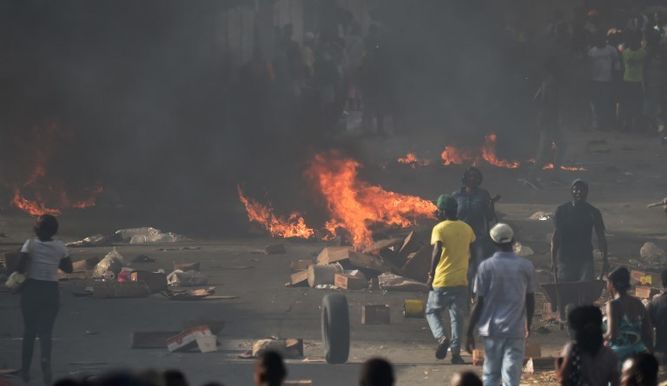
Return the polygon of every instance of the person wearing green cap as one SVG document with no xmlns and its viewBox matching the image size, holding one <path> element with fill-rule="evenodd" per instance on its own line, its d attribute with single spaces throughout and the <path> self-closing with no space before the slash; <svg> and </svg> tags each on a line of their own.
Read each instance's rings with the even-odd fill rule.
<svg viewBox="0 0 667 386">
<path fill-rule="evenodd" d="M 475 239 L 475 233 L 471 227 L 457 218 L 458 204 L 456 198 L 451 196 L 441 195 L 436 202 L 439 222 L 432 230 L 431 243 L 433 247 L 432 261 L 427 283 L 430 289 L 425 312 L 427 321 L 434 337 L 438 343 L 435 355 L 437 359 L 444 359 L 451 344 L 452 364 L 460 364 L 465 363 L 461 357 L 460 352 L 464 318 L 469 306 L 468 280 L 467 276 L 470 257 L 470 248 Z M 445 331 L 441 318 L 441 313 L 445 307 L 449 311 L 451 330 L 451 339 L 445 335 Z"/>
</svg>

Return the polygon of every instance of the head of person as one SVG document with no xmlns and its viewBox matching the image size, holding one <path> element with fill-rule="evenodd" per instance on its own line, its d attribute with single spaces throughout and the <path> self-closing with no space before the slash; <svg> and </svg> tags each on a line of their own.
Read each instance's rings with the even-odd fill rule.
<svg viewBox="0 0 667 386">
<path fill-rule="evenodd" d="M 513 250 L 514 238 L 514 233 L 512 228 L 508 224 L 502 223 L 497 223 L 489 232 L 491 239 L 500 251 L 510 252 Z"/>
<path fill-rule="evenodd" d="M 621 382 L 622 386 L 657 386 L 658 382 L 658 376 L 659 364 L 655 357 L 649 353 L 639 353 L 631 357 L 624 362 L 622 367 Z"/>
<path fill-rule="evenodd" d="M 288 374 L 281 355 L 274 351 L 267 351 L 262 354 L 256 362 L 254 375 L 255 385 L 260 386 L 280 386 Z"/>
<path fill-rule="evenodd" d="M 573 337 L 579 347 L 586 352 L 595 355 L 603 345 L 603 321 L 600 309 L 592 305 L 588 305 L 575 308 L 568 314 L 567 320 L 570 329 L 573 333 Z"/>
<path fill-rule="evenodd" d="M 457 200 L 453 197 L 449 195 L 440 195 L 436 203 L 437 209 L 437 215 L 438 219 L 442 221 L 447 220 L 455 220 L 457 217 L 458 208 L 458 204 Z"/>
<path fill-rule="evenodd" d="M 52 215 L 44 214 L 46 215 L 40 215 L 36 220 L 33 229 L 36 236 L 42 241 L 49 241 L 56 233 L 57 235 L 59 225 L 57 219 Z"/>
<path fill-rule="evenodd" d="M 625 267 L 618 267 L 610 273 L 607 278 L 607 288 L 609 292 L 613 295 L 619 294 L 621 295 L 626 294 L 630 286 L 630 274 L 629 270 Z"/>
<path fill-rule="evenodd" d="M 382 358 L 373 358 L 368 360 L 363 364 L 360 377 L 359 384 L 361 386 L 393 386 L 395 382 L 393 367 L 388 361 Z"/>
<path fill-rule="evenodd" d="M 481 380 L 477 374 L 471 371 L 465 371 L 461 372 L 455 373 L 451 380 L 451 386 L 482 386 L 483 384 Z"/>
<path fill-rule="evenodd" d="M 577 179 L 572 182 L 570 191 L 573 201 L 575 204 L 583 202 L 587 200 L 589 188 L 588 189 L 588 184 L 584 181 L 580 179 Z"/>
<path fill-rule="evenodd" d="M 462 183 L 464 187 L 471 190 L 479 187 L 483 180 L 483 176 L 481 172 L 477 167 L 471 166 L 465 170 L 462 180 Z"/>
</svg>

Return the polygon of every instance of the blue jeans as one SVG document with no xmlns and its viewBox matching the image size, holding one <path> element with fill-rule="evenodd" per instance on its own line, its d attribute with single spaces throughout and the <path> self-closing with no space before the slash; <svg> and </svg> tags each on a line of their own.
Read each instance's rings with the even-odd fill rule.
<svg viewBox="0 0 667 386">
<path fill-rule="evenodd" d="M 458 286 L 454 287 L 436 287 L 429 292 L 425 313 L 427 321 L 435 339 L 438 340 L 445 336 L 444 326 L 441 319 L 441 312 L 444 308 L 448 308 L 450 317 L 451 337 L 450 345 L 452 354 L 456 355 L 460 354 L 461 341 L 460 338 L 462 336 L 464 319 L 468 309 L 470 297 L 466 286 Z"/>
<path fill-rule="evenodd" d="M 483 386 L 498 386 L 502 378 L 502 386 L 517 386 L 520 384 L 525 348 L 525 338 L 504 338 L 482 337 L 484 346 Z"/>
</svg>

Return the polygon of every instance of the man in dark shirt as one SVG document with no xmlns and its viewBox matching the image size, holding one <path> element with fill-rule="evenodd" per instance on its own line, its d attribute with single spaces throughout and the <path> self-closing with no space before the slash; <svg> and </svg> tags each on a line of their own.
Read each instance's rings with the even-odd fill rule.
<svg viewBox="0 0 667 386">
<path fill-rule="evenodd" d="M 587 202 L 588 184 L 582 180 L 578 179 L 571 184 L 571 193 L 573 200 L 558 207 L 555 213 L 555 230 L 552 238 L 551 255 L 555 279 L 565 281 L 585 281 L 594 279 L 594 270 L 592 236 L 593 231 L 595 231 L 599 248 L 602 252 L 603 266 L 600 277 L 604 276 L 608 270 L 607 245 L 603 220 L 600 211 Z"/>
<path fill-rule="evenodd" d="M 475 277 L 479 264 L 485 259 L 491 256 L 495 251 L 495 247 L 489 237 L 490 226 L 496 219 L 493 201 L 488 191 L 480 187 L 483 179 L 481 171 L 475 167 L 469 167 L 464 173 L 462 180 L 463 187 L 452 194 L 458 204 L 457 218 L 463 221 L 471 227 L 475 234 L 476 238 L 475 242 L 471 245 L 471 257 L 468 274 L 468 281 L 471 288 Z"/>
<path fill-rule="evenodd" d="M 650 321 L 655 330 L 655 339 L 654 352 L 659 361 L 663 365 L 667 365 L 667 269 L 664 269 L 661 273 L 662 284 L 664 289 L 663 293 L 654 297 L 648 307 L 648 313 Z"/>
</svg>

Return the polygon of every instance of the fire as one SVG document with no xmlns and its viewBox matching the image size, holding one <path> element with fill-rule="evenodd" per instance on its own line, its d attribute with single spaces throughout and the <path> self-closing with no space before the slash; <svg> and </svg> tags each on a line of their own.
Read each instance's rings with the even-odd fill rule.
<svg viewBox="0 0 667 386">
<path fill-rule="evenodd" d="M 325 224 L 325 228 L 330 235 L 334 235 L 337 229 L 342 228 L 350 233 L 354 247 L 359 249 L 371 245 L 373 241 L 372 232 L 369 226 L 373 224 L 382 224 L 404 228 L 414 225 L 417 218 L 432 218 L 436 209 L 433 203 L 418 197 L 387 191 L 382 188 L 358 179 L 358 173 L 359 163 L 351 159 L 345 158 L 335 151 L 315 156 L 305 174 L 325 200 L 332 219 Z"/>
<path fill-rule="evenodd" d="M 511 161 L 501 160 L 497 158 L 495 150 L 497 137 L 496 138 L 496 134 L 490 134 L 485 137 L 485 141 L 484 145 L 482 149 L 482 158 L 488 163 L 495 166 L 503 168 L 515 169 L 519 167 L 520 163 L 515 161 Z"/>
<path fill-rule="evenodd" d="M 14 177 L 12 181 L 7 184 L 15 191 L 9 204 L 32 215 L 37 216 L 45 214 L 60 215 L 64 209 L 75 208 L 79 209 L 88 208 L 96 205 L 98 196 L 103 192 L 103 186 L 97 185 L 91 189 L 85 189 L 72 195 L 73 189 L 55 173 L 49 174 L 46 167 L 58 153 L 56 149 L 65 148 L 71 144 L 71 140 L 75 137 L 71 132 L 62 128 L 54 122 L 50 121 L 43 126 L 37 126 L 25 131 L 28 135 L 29 145 L 21 145 L 25 142 L 17 142 L 15 146 L 31 156 L 32 164 L 27 177 L 24 179 L 19 176 Z"/>
<path fill-rule="evenodd" d="M 485 137 L 484 143 L 480 149 L 466 149 L 447 145 L 441 154 L 442 161 L 444 166 L 453 165 L 471 164 L 476 165 L 480 164 L 482 160 L 496 167 L 514 169 L 520 166 L 520 162 L 503 160 L 499 159 L 496 154 L 496 142 L 497 138 L 496 134 L 490 134 Z"/>
<path fill-rule="evenodd" d="M 408 165 L 413 168 L 415 168 L 418 166 L 426 166 L 430 164 L 430 160 L 419 159 L 414 153 L 410 152 L 403 157 L 398 158 L 396 162 L 403 164 Z"/>
<path fill-rule="evenodd" d="M 261 204 L 245 196 L 240 186 L 237 186 L 238 195 L 246 210 L 249 220 L 261 224 L 273 237 L 286 238 L 299 238 L 308 239 L 314 236 L 314 230 L 306 225 L 304 218 L 297 212 L 291 213 L 287 219 L 280 218 L 275 215 L 271 207 Z"/>
</svg>

